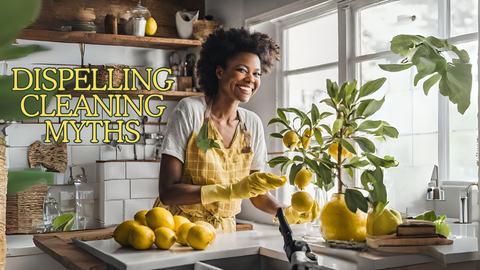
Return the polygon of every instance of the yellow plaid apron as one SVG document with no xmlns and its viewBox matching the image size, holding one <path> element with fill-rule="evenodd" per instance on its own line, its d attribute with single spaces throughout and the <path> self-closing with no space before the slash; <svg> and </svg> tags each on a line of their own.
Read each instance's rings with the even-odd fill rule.
<svg viewBox="0 0 480 270">
<path fill-rule="evenodd" d="M 182 183 L 196 185 L 231 184 L 239 181 L 249 175 L 253 154 L 251 150 L 251 136 L 237 111 L 237 115 L 239 119 L 239 123 L 232 142 L 228 150 L 224 146 L 223 139 L 210 118 L 210 114 L 212 102 L 210 102 L 205 113 L 204 122 L 208 122 L 208 137 L 212 139 L 220 145 L 220 149 L 214 148 L 210 149 L 206 152 L 199 148 L 196 143 L 196 138 L 199 132 L 193 132 L 186 149 L 185 161 L 183 167 Z M 226 233 L 236 231 L 235 215 L 241 211 L 241 200 L 237 200 L 230 202 L 217 202 L 209 204 L 177 205 L 164 206 L 158 197 L 153 207 L 163 207 L 170 211 L 173 215 L 179 215 L 187 217 L 190 221 L 194 222 L 199 220 L 209 222 L 216 228 L 218 233 Z"/>
</svg>

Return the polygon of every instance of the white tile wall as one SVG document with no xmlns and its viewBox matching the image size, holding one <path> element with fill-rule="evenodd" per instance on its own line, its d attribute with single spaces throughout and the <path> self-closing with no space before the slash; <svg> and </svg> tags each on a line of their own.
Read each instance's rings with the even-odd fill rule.
<svg viewBox="0 0 480 270">
<path fill-rule="evenodd" d="M 138 199 L 134 200 L 125 200 L 125 211 L 124 215 L 123 220 L 133 220 L 134 216 L 138 211 L 145 210 L 150 210 L 153 206 L 155 199 Z"/>
<path fill-rule="evenodd" d="M 120 200 L 129 199 L 130 197 L 130 181 L 128 180 L 108 180 L 110 181 L 105 181 L 105 200 Z"/>
<path fill-rule="evenodd" d="M 105 164 L 105 172 L 104 179 L 107 180 L 121 179 L 125 179 L 125 162 L 108 162 L 103 164 Z"/>
<path fill-rule="evenodd" d="M 116 200 L 114 201 L 107 201 L 104 203 L 105 207 L 105 214 L 104 221 L 105 225 L 109 225 L 118 224 L 122 223 L 124 220 L 124 201 L 122 200 Z"/>
<path fill-rule="evenodd" d="M 101 145 L 100 148 L 100 160 L 115 160 L 117 156 L 117 152 L 116 148 L 109 145 Z"/>
<path fill-rule="evenodd" d="M 27 147 L 13 147 L 9 148 L 9 165 L 7 165 L 11 168 L 27 168 L 28 166 Z"/>
<path fill-rule="evenodd" d="M 44 124 L 12 124 L 11 126 L 7 127 L 6 132 L 8 136 L 7 137 L 9 140 L 9 145 L 13 147 L 18 146 L 27 146 L 27 147 L 36 141 L 41 139 L 41 135 L 45 133 L 46 129 Z"/>
<path fill-rule="evenodd" d="M 131 185 L 131 197 L 132 199 L 141 198 L 154 198 L 158 197 L 159 193 L 158 192 L 158 188 L 159 180 L 157 179 L 135 179 L 130 181 Z"/>
<path fill-rule="evenodd" d="M 95 163 L 98 159 L 99 161 L 100 153 L 100 147 L 96 145 L 89 145 L 81 146 L 73 145 L 72 148 L 72 163 L 74 164 Z"/>
<path fill-rule="evenodd" d="M 154 162 L 126 162 L 127 169 L 125 170 L 127 171 L 126 178 L 131 179 L 141 179 L 150 178 L 152 179 L 157 178 L 158 180 L 160 165 L 160 163 Z"/>
</svg>

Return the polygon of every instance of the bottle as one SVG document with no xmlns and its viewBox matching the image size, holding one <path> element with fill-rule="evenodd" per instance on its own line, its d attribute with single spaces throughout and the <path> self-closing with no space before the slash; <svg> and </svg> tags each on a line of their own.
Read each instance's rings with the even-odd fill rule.
<svg viewBox="0 0 480 270">
<path fill-rule="evenodd" d="M 54 219 L 59 216 L 58 205 L 56 201 L 52 196 L 51 193 L 51 187 L 49 186 L 47 190 L 47 194 L 44 200 L 43 205 L 43 221 L 44 225 L 48 226 L 53 224 Z"/>
</svg>

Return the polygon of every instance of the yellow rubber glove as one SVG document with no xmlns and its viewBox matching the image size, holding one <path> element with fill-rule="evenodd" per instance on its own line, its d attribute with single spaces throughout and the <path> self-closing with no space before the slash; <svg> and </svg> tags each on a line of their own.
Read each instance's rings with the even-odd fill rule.
<svg viewBox="0 0 480 270">
<path fill-rule="evenodd" d="M 288 207 L 284 209 L 284 214 L 289 224 L 301 224 L 313 221 L 314 220 L 319 217 L 320 209 L 318 203 L 314 200 L 314 204 L 310 210 L 310 211 L 303 213 L 299 213 L 298 211 L 294 210 L 292 206 L 288 206 Z"/>
<path fill-rule="evenodd" d="M 246 199 L 264 194 L 270 190 L 273 190 L 286 184 L 287 179 L 286 175 L 281 177 L 270 173 L 253 173 L 234 184 L 222 185 L 206 185 L 201 187 L 201 196 L 202 204 L 207 204 L 220 201 L 227 202 L 239 199 Z"/>
</svg>

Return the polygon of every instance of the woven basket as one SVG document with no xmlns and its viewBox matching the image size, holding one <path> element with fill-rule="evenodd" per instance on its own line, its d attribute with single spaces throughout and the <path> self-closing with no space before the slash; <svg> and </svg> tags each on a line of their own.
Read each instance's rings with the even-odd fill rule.
<svg viewBox="0 0 480 270">
<path fill-rule="evenodd" d="M 215 21 L 202 20 L 198 20 L 194 22 L 193 27 L 193 36 L 198 40 L 204 41 L 208 35 L 209 35 L 214 32 L 215 29 L 221 26 L 221 22 Z"/>
<path fill-rule="evenodd" d="M 6 234 L 27 233 L 35 233 L 37 225 L 43 225 L 43 202 L 47 193 L 48 185 L 35 185 L 23 191 L 21 191 L 15 194 L 7 194 L 6 221 Z"/>
<path fill-rule="evenodd" d="M 112 80 L 113 87 L 117 88 L 118 87 L 122 84 L 124 83 L 125 79 L 123 68 L 129 68 L 129 66 L 125 65 L 90 65 L 90 64 L 86 67 L 91 68 L 98 68 L 97 75 L 97 88 L 102 88 L 106 83 L 108 88 L 108 82 L 109 74 L 107 69 L 109 68 L 113 68 L 115 69 L 112 74 L 113 77 Z M 93 73 L 91 72 L 87 74 L 87 83 L 92 85 L 93 88 Z"/>
</svg>

